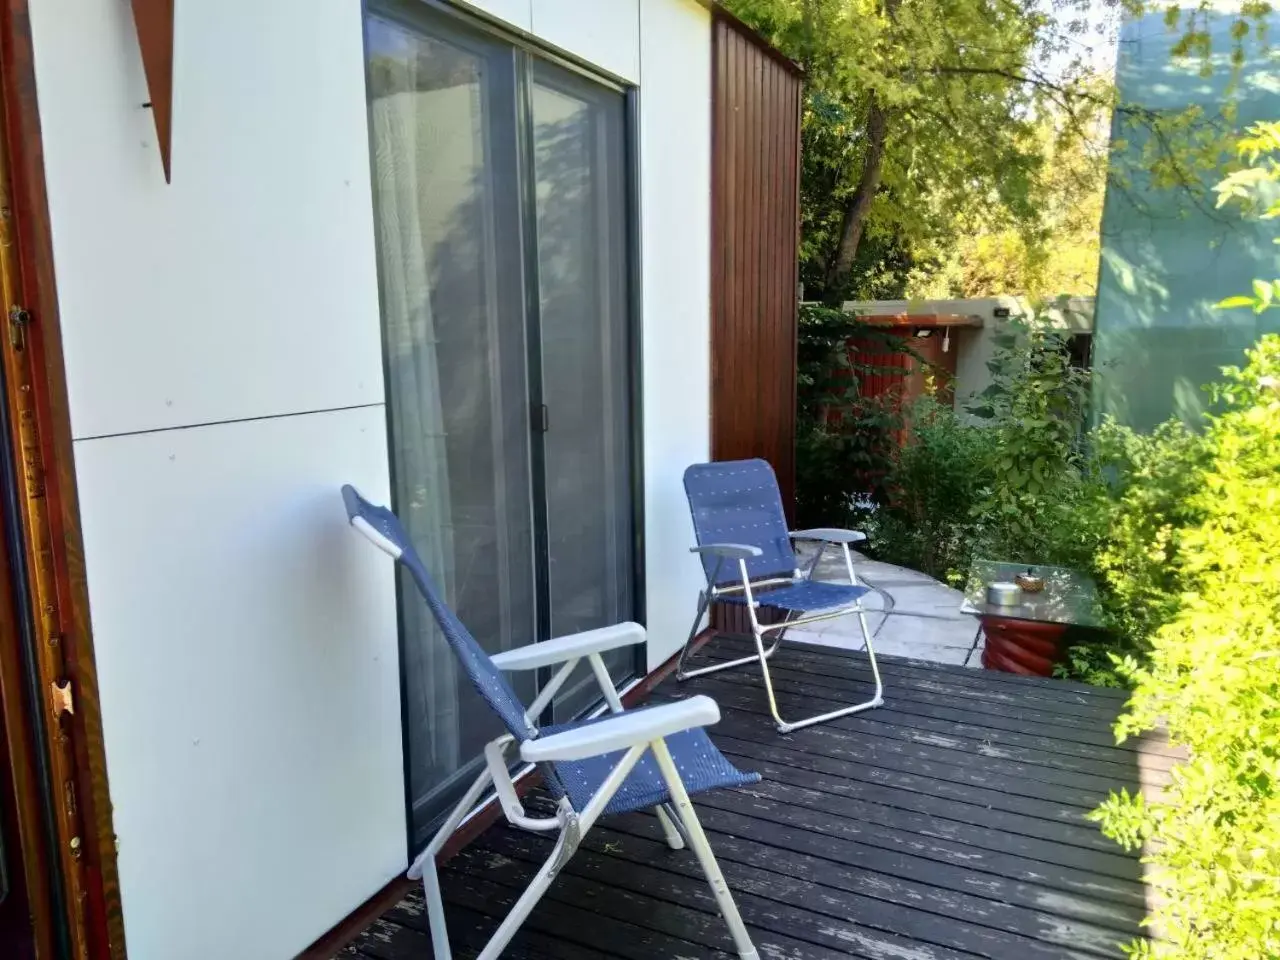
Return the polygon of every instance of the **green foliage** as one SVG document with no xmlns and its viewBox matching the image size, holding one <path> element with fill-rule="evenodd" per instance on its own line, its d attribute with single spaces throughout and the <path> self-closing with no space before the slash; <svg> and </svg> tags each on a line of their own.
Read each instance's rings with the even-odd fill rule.
<svg viewBox="0 0 1280 960">
<path fill-rule="evenodd" d="M 1037 116 L 1061 93 L 1041 85 L 1040 55 L 1061 36 L 1060 23 L 1034 4 L 955 0 L 729 0 L 726 5 L 807 69 L 802 127 L 802 277 L 810 294 L 835 302 L 841 294 L 866 296 L 868 286 L 902 284 L 913 263 L 928 259 L 942 238 L 959 235 L 960 222 L 1036 225 L 1044 207 L 1041 186 L 1045 143 L 1036 136 Z M 847 214 L 862 185 L 874 105 L 886 119 L 883 161 L 857 252 L 865 245 L 876 247 L 873 255 L 856 259 L 855 273 L 840 291 L 824 290 L 826 270 L 840 244 Z M 1072 98 L 1072 112 L 1086 125 L 1108 102 L 1106 96 Z M 1065 83 L 1074 93 L 1078 70 Z"/>
<path fill-rule="evenodd" d="M 965 417 L 926 398 L 908 416 L 905 441 L 892 453 L 876 511 L 866 522 L 878 557 L 959 583 L 976 555 L 1024 562 L 1087 566 L 1105 529 L 1105 520 L 1092 508 L 1100 497 L 1101 475 L 1081 435 L 1088 385 L 1088 374 L 1071 366 L 1063 335 L 1043 323 L 1013 325 L 997 339 L 997 351 L 989 364 L 993 383 L 971 403 Z"/>
<path fill-rule="evenodd" d="M 1149 203 L 1145 191 L 1129 189 L 1139 181 L 1199 206 L 1203 175 L 1217 168 L 1229 143 L 1236 116 L 1233 95 L 1214 106 L 1156 108 L 1118 102 L 1110 77 L 1100 75 L 1091 51 L 1102 35 L 1114 35 L 1120 16 L 1158 9 L 1143 0 L 1059 0 L 1051 4 L 965 0 L 725 0 L 731 10 L 805 67 L 801 193 L 801 276 L 809 297 L 826 300 L 948 296 L 1089 294 L 1096 279 L 1098 221 L 1104 180 L 1139 206 Z M 1208 26 L 1212 4 L 1203 0 L 1196 8 L 1174 11 L 1171 29 L 1181 31 L 1172 66 L 1210 71 L 1225 58 L 1212 48 Z M 1235 12 L 1212 9 L 1236 17 L 1229 59 L 1237 70 L 1270 7 L 1255 0 L 1243 0 Z M 850 220 L 860 220 L 846 275 L 832 279 L 827 272 L 844 244 Z"/>
<path fill-rule="evenodd" d="M 1153 939 L 1132 945 L 1133 956 L 1233 960 L 1280 956 L 1280 337 L 1269 334 L 1247 353 L 1246 367 L 1225 369 L 1226 382 L 1213 388 L 1219 411 L 1208 416 L 1202 437 L 1168 424 L 1148 439 L 1116 434 L 1128 478 L 1113 519 L 1118 529 L 1098 561 L 1122 614 L 1116 624 L 1133 639 L 1146 641 L 1146 648 L 1113 658 L 1119 673 L 1135 687 L 1128 711 L 1116 727 L 1121 738 L 1164 725 L 1172 742 L 1187 747 L 1188 759 L 1175 768 L 1171 787 L 1154 799 L 1114 793 L 1094 815 L 1108 835 L 1129 848 L 1143 847 L 1154 884 Z M 1234 202 L 1269 217 L 1280 214 L 1280 205 L 1268 201 L 1267 188 L 1280 177 L 1272 156 L 1280 150 L 1280 124 L 1253 126 L 1239 148 L 1245 165 L 1218 185 L 1219 206 Z M 1265 310 L 1275 304 L 1276 286 L 1259 280 L 1251 295 L 1227 299 L 1221 306 Z"/>
<path fill-rule="evenodd" d="M 927 396 L 918 401 L 910 411 L 908 436 L 891 458 L 885 493 L 877 509 L 863 522 L 878 557 L 921 571 L 956 585 L 962 582 L 972 559 L 981 526 L 971 510 L 982 488 L 992 483 L 993 445 L 998 440 L 995 431 L 964 424 L 952 409 Z"/>
<path fill-rule="evenodd" d="M 1159 621 L 1147 663 L 1130 658 L 1121 670 L 1136 686 L 1130 709 L 1117 728 L 1122 737 L 1165 724 L 1173 742 L 1187 746 L 1190 758 L 1176 768 L 1172 786 L 1159 798 L 1145 801 L 1126 794 L 1112 795 L 1096 815 L 1108 835 L 1129 847 L 1144 846 L 1158 897 L 1151 924 L 1160 939 L 1134 948 L 1139 956 L 1244 960 L 1280 955 L 1280 482 L 1280 337 L 1267 336 L 1249 353 L 1247 368 L 1226 370 L 1227 383 L 1218 390 L 1224 411 L 1209 418 L 1201 451 L 1191 453 L 1196 489 L 1188 491 L 1167 475 L 1160 482 L 1169 501 L 1187 494 L 1183 517 L 1157 546 L 1174 570 L 1169 581 L 1152 586 Z M 1168 598 L 1168 582 L 1180 589 L 1176 601 Z M 1182 438 L 1170 445 L 1184 450 Z"/>
<path fill-rule="evenodd" d="M 1088 434 L 1088 473 L 1093 477 L 1078 508 L 1090 519 L 1096 540 L 1091 557 L 1082 559 L 1080 566 L 1091 573 L 1098 585 L 1105 632 L 1070 647 L 1056 674 L 1101 686 L 1128 686 L 1129 682 L 1118 666 L 1124 658 L 1146 659 L 1154 633 L 1176 615 L 1184 587 L 1179 569 L 1173 561 L 1180 546 L 1179 531 L 1199 517 L 1192 499 L 1200 484 L 1205 458 L 1203 438 L 1175 419 L 1161 425 L 1150 434 L 1140 434 L 1107 418 Z"/>
<path fill-rule="evenodd" d="M 1182 548 L 1181 531 L 1194 525 L 1200 517 L 1196 496 L 1207 456 L 1203 437 L 1175 419 L 1161 425 L 1151 434 L 1143 436 L 1108 419 L 1093 432 L 1096 454 L 1114 470 L 1115 483 L 1109 492 L 1109 504 L 1099 506 L 1106 511 L 1108 534 L 1094 558 L 1093 571 L 1103 585 L 1109 629 L 1128 653 L 1145 653 L 1147 639 L 1177 614 L 1184 586 L 1175 560 Z"/>
<path fill-rule="evenodd" d="M 801 526 L 843 524 L 856 527 L 863 513 L 858 504 L 878 490 L 886 473 L 894 436 L 903 425 L 902 412 L 890 398 L 866 397 L 861 389 L 864 378 L 905 351 L 902 340 L 838 310 L 808 304 L 801 306 L 798 339 L 797 404 L 797 516 Z M 848 344 L 855 337 L 869 360 L 857 364 L 851 359 Z"/>
<path fill-rule="evenodd" d="M 979 540 L 986 555 L 1019 562 L 1057 564 L 1079 567 L 1088 563 L 1101 535 L 1096 519 L 1082 508 L 1095 498 L 1094 474 L 1088 448 L 1082 437 L 1089 392 L 1089 374 L 1071 365 L 1064 335 L 1043 322 L 1014 328 L 999 338 L 997 354 L 989 365 L 993 382 L 970 406 L 970 414 L 988 420 L 996 435 L 989 482 L 980 489 L 970 511 L 981 523 Z"/>
<path fill-rule="evenodd" d="M 1034 146 L 1044 160 L 1031 187 L 1037 210 L 1031 222 L 1001 218 L 958 216 L 945 237 L 937 241 L 921 239 L 915 245 L 915 262 L 907 276 L 904 295 L 920 299 L 985 297 L 1016 293 L 1040 302 L 1061 295 L 1092 296 L 1096 291 L 1100 252 L 1100 227 L 1107 174 L 1109 129 L 1101 122 L 1077 131 L 1063 132 L 1064 112 L 1048 104 L 1035 123 Z M 1097 96 L 1106 96 L 1105 85 L 1098 83 Z"/>
</svg>

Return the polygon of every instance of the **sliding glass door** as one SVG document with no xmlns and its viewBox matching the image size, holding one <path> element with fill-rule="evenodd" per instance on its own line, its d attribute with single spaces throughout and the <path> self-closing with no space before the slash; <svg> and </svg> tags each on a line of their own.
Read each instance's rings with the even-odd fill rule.
<svg viewBox="0 0 1280 960">
<path fill-rule="evenodd" d="M 626 218 L 625 102 L 621 95 L 547 63 L 534 62 L 530 87 L 536 204 L 542 395 L 548 413 L 543 445 L 551 635 L 562 635 L 634 617 L 629 389 L 628 272 Z M 559 696 L 555 708 L 557 721 L 577 715 L 596 697 L 597 683 L 585 672 L 579 683 Z M 615 681 L 630 672 L 634 659 L 628 651 L 610 659 Z"/>
<path fill-rule="evenodd" d="M 367 19 L 371 137 L 395 506 L 454 609 L 489 652 L 636 617 L 629 283 L 625 96 L 413 0 L 381 7 Z M 406 582 L 400 590 L 408 776 L 415 846 L 470 776 L 481 745 L 498 733 L 497 722 L 459 674 L 442 637 Z M 560 693 L 552 713 L 560 720 L 589 708 L 598 695 L 581 684 Z M 609 663 L 619 682 L 635 671 L 635 656 L 629 653 Z M 520 693 L 532 699 L 539 678 L 524 675 Z"/>
</svg>

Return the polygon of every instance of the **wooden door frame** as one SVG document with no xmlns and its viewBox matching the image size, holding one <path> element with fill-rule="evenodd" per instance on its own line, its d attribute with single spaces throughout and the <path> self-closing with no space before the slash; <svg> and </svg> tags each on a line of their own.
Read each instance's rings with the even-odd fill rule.
<svg viewBox="0 0 1280 960">
<path fill-rule="evenodd" d="M 26 666 L 20 646 L 27 629 L 20 614 L 13 588 L 15 578 L 11 574 L 0 578 L 0 725 L 6 735 L 6 742 L 0 745 L 0 754 L 7 755 L 7 769 L 0 769 L 0 779 L 12 775 L 16 835 L 6 835 L 7 867 L 12 875 L 20 874 L 32 923 L 33 939 L 38 957 L 55 956 L 57 932 L 52 925 L 56 918 L 53 903 L 53 880 L 48 850 L 49 832 L 46 825 L 47 792 L 40 781 L 38 755 L 40 740 L 32 722 Z M 8 536 L 0 535 L 0 559 L 10 571 L 16 559 L 10 555 Z M 0 783 L 0 798 L 6 793 Z"/>
<path fill-rule="evenodd" d="M 60 918 L 66 923 L 73 960 L 124 960 L 125 946 L 96 670 L 93 650 L 57 298 L 28 0 L 0 0 L 0 187 L 4 194 L 0 211 L 0 275 L 4 280 L 2 349 L 10 416 L 7 438 L 17 465 L 21 521 L 35 630 L 35 658 L 40 681 L 39 719 L 28 715 L 25 726 L 49 764 L 56 828 L 54 862 L 37 862 L 33 867 L 47 887 L 51 876 L 59 879 L 66 907 L 63 918 L 40 917 L 46 925 Z M 57 960 L 54 952 L 42 952 L 39 960 Z M 75 712 L 65 712 L 68 695 Z"/>
</svg>

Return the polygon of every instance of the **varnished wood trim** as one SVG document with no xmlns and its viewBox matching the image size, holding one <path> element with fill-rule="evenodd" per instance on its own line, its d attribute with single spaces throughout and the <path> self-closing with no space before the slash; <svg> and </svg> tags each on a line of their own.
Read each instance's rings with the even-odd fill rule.
<svg viewBox="0 0 1280 960">
<path fill-rule="evenodd" d="M 55 942 L 52 882 L 45 842 L 43 812 L 43 792 L 38 780 L 37 752 L 40 748 L 40 739 L 31 721 L 25 679 L 25 667 L 21 648 L 24 633 L 11 587 L 11 577 L 0 577 L 0 699 L 7 742 L 0 749 L 0 756 L 7 752 L 9 766 L 12 771 L 17 835 L 9 839 L 16 847 L 10 850 L 8 868 L 15 873 L 21 868 L 38 958 L 53 957 Z M 0 560 L 11 570 L 15 558 L 10 556 L 6 539 L 0 535 Z M 4 204 L 8 197 L 0 197 L 0 204 Z M 0 785 L 0 798 L 5 795 Z M 0 768 L 0 778 L 6 775 Z"/>
<path fill-rule="evenodd" d="M 27 0 L 4 0 L 0 10 L 0 82 L 5 115 L 4 136 L 12 182 L 11 220 L 17 245 L 17 294 L 30 314 L 22 364 L 17 364 L 6 336 L 6 361 L 16 373 L 25 368 L 28 382 L 19 399 L 28 406 L 12 410 L 13 419 L 22 423 L 22 432 L 13 438 L 25 462 L 27 515 L 25 520 L 32 576 L 38 587 L 38 640 L 42 670 L 59 682 L 70 682 L 77 703 L 74 715 L 64 717 L 48 747 L 54 763 L 64 869 L 68 879 L 75 955 L 86 960 L 124 960 L 125 948 L 96 671 L 92 645 L 57 299 L 32 41 Z"/>
<path fill-rule="evenodd" d="M 132 0 L 132 7 L 139 47 L 144 68 L 164 174 L 166 182 L 171 182 L 171 152 L 174 56 L 174 0 Z"/>
<path fill-rule="evenodd" d="M 802 76 L 805 72 L 803 65 L 791 59 L 771 44 L 769 40 L 752 27 L 739 18 L 718 0 L 695 0 L 702 6 L 712 13 L 713 17 L 729 23 L 740 33 L 748 37 L 768 56 L 789 72 L 797 76 Z"/>
</svg>

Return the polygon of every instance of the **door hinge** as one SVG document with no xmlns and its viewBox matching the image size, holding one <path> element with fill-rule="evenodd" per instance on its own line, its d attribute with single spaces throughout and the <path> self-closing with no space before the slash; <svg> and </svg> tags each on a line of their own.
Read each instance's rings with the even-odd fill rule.
<svg viewBox="0 0 1280 960">
<path fill-rule="evenodd" d="M 8 313 L 10 342 L 14 350 L 19 351 L 23 350 L 25 345 L 25 330 L 31 321 L 31 315 L 27 309 L 19 305 L 13 305 Z"/>
<path fill-rule="evenodd" d="M 546 433 L 549 429 L 549 410 L 546 404 L 538 404 L 533 407 L 532 412 L 532 424 L 534 432 Z"/>
<path fill-rule="evenodd" d="M 60 684 L 55 681 L 50 684 L 52 710 L 55 720 L 59 720 L 65 715 L 75 713 L 74 698 L 70 681 L 66 680 Z"/>
</svg>

